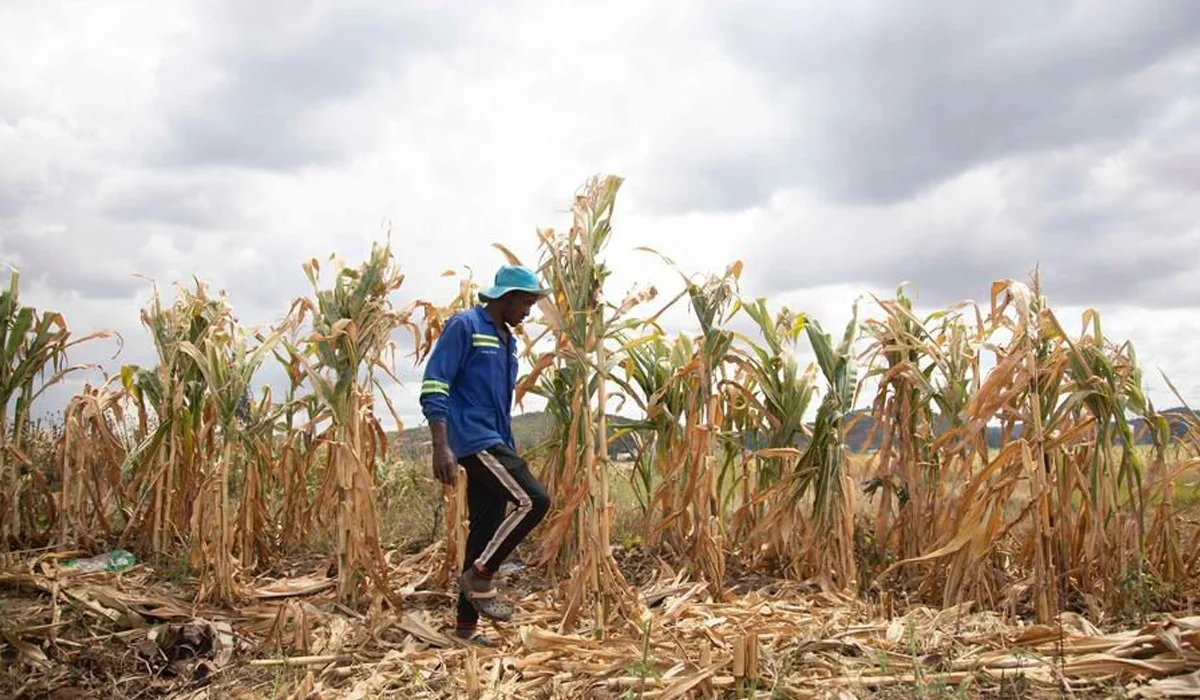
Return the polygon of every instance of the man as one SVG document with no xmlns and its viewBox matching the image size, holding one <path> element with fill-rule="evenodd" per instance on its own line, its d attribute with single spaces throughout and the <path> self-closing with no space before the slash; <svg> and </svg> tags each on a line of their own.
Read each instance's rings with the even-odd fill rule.
<svg viewBox="0 0 1200 700">
<path fill-rule="evenodd" d="M 485 304 L 457 314 L 447 323 L 429 359 L 420 394 L 424 414 L 430 425 L 433 445 L 432 464 L 435 477 L 445 484 L 454 484 L 458 464 L 466 470 L 469 528 L 457 609 L 456 632 L 459 637 L 485 645 L 490 642 L 476 631 L 479 615 L 502 621 L 510 619 L 513 610 L 499 600 L 492 579 L 503 561 L 549 511 L 549 495 L 517 453 L 511 427 L 511 412 L 518 364 L 516 340 L 511 331 L 525 320 L 534 304 L 547 293 L 531 270 L 518 266 L 502 266 L 495 275 L 494 286 L 479 295 Z M 510 502 L 516 509 L 507 514 Z"/>
</svg>

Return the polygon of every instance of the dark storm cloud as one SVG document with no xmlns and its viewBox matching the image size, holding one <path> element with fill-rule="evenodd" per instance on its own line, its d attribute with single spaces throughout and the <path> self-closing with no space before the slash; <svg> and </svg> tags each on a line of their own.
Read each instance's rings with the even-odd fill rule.
<svg viewBox="0 0 1200 700">
<path fill-rule="evenodd" d="M 1171 184 L 1180 169 L 1174 165 L 1200 142 L 1200 121 L 1191 118 L 1114 158 L 1103 150 L 1079 150 L 1067 156 L 1041 158 L 1006 167 L 995 190 L 973 202 L 966 191 L 940 191 L 916 203 L 818 209 L 817 213 L 774 216 L 775 241 L 800 240 L 790 246 L 803 255 L 756 254 L 748 259 L 748 272 L 757 284 L 773 292 L 829 284 L 868 284 L 890 289 L 904 280 L 916 284 L 925 303 L 944 304 L 968 298 L 982 300 L 992 280 L 1003 278 L 1027 279 L 1036 267 L 1054 303 L 1086 305 L 1129 304 L 1168 309 L 1200 304 L 1200 198 Z M 1100 172 L 1111 159 L 1121 164 L 1111 178 L 1121 184 L 1106 184 Z M 943 208 L 956 211 L 951 215 L 937 213 Z"/>
<path fill-rule="evenodd" d="M 169 139 L 159 157 L 164 163 L 182 167 L 217 164 L 271 170 L 290 170 L 307 165 L 332 162 L 344 156 L 336 142 L 308 120 L 321 109 L 344 104 L 361 95 L 378 78 L 403 68 L 402 61 L 419 53 L 451 45 L 461 27 L 458 16 L 431 5 L 369 7 L 351 3 L 306 12 L 293 6 L 277 4 L 271 9 L 248 7 L 226 12 L 209 31 L 217 36 L 234 35 L 216 51 L 215 62 L 220 77 L 216 85 L 197 99 L 174 107 L 168 120 Z"/>
<path fill-rule="evenodd" d="M 771 232 L 768 244 L 746 256 L 749 284 L 770 294 L 825 285 L 870 285 L 889 290 L 909 280 L 925 303 L 944 304 L 964 299 L 985 300 L 991 280 L 1028 277 L 1036 267 L 1054 303 L 1088 305 L 1131 304 L 1165 309 L 1200 304 L 1200 167 L 1200 3 L 1172 0 L 1150 3 L 1021 2 L 986 6 L 930 1 L 903 4 L 856 2 L 807 11 L 789 3 L 723 14 L 715 23 L 729 53 L 757 76 L 793 128 L 781 134 L 762 124 L 763 142 L 738 159 L 719 144 L 709 153 L 701 142 L 687 153 L 664 150 L 658 166 L 671 184 L 655 191 L 659 210 L 754 210 L 755 229 Z"/>
<path fill-rule="evenodd" d="M 790 132 L 771 141 L 752 162 L 732 161 L 723 152 L 705 156 L 705 143 L 691 144 L 691 151 L 659 153 L 662 176 L 672 172 L 675 184 L 660 193 L 660 209 L 711 209 L 716 202 L 734 210 L 763 203 L 774 190 L 805 185 L 828 198 L 845 203 L 889 203 L 904 200 L 973 167 L 1014 156 L 1080 145 L 1114 143 L 1139 136 L 1179 100 L 1196 93 L 1194 76 L 1172 74 L 1165 66 L 1200 41 L 1200 3 L 1184 0 L 1093 4 L 1037 1 L 983 4 L 933 0 L 914 3 L 858 2 L 821 6 L 779 2 L 720 12 L 713 24 L 731 56 L 763 79 L 768 99 L 787 114 Z"/>
</svg>

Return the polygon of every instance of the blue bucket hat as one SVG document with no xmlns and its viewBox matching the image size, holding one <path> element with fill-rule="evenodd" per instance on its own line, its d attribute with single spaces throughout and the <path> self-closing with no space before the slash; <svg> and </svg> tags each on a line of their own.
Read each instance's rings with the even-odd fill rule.
<svg viewBox="0 0 1200 700">
<path fill-rule="evenodd" d="M 495 300 L 513 291 L 524 292 L 544 296 L 550 293 L 549 289 L 541 287 L 536 275 L 533 271 L 523 266 L 505 265 L 498 269 L 494 279 L 494 286 L 487 290 L 479 292 L 479 296 L 485 300 Z"/>
</svg>

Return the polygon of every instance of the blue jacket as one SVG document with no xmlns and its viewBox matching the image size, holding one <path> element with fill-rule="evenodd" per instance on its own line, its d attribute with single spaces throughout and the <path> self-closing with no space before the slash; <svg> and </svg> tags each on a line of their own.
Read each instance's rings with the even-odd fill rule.
<svg viewBox="0 0 1200 700">
<path fill-rule="evenodd" d="M 448 321 L 431 354 L 423 379 L 420 401 L 424 415 L 429 422 L 446 422 L 449 445 L 458 460 L 502 443 L 516 451 L 511 425 L 511 411 L 518 364 L 516 340 L 509 332 L 507 347 L 503 344 L 491 318 L 481 305 L 457 314 Z"/>
</svg>

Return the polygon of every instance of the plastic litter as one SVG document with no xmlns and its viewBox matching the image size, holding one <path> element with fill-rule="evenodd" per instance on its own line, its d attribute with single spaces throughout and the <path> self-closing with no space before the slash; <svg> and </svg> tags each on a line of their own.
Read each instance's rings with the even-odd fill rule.
<svg viewBox="0 0 1200 700">
<path fill-rule="evenodd" d="M 133 567 L 137 562 L 136 556 L 129 552 L 121 549 L 117 549 L 106 553 L 83 559 L 73 559 L 65 562 L 64 567 L 71 570 L 83 573 L 103 571 L 118 572 Z"/>
<path fill-rule="evenodd" d="M 516 561 L 502 563 L 497 572 L 497 575 L 502 576 L 508 576 L 525 570 L 529 567 L 522 562 Z"/>
</svg>

